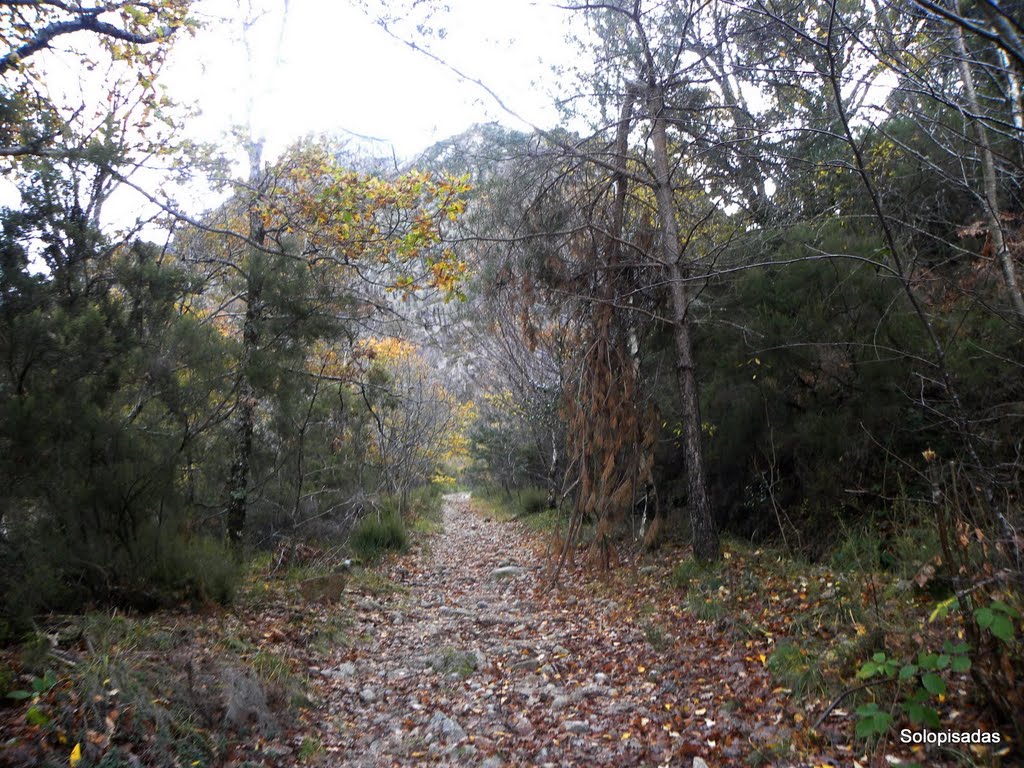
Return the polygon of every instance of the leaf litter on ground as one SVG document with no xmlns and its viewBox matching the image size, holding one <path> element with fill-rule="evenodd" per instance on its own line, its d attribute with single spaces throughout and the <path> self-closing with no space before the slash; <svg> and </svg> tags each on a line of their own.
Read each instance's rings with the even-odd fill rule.
<svg viewBox="0 0 1024 768">
<path fill-rule="evenodd" d="M 158 706 L 190 708 L 188 734 L 195 756 L 183 764 L 181 747 L 162 743 L 158 716 L 109 688 L 87 702 L 70 681 L 91 663 L 86 631 L 60 651 L 69 661 L 68 675 L 37 702 L 54 716 L 45 724 L 29 724 L 18 706 L 0 710 L 6 747 L 0 747 L 0 765 L 30 765 L 47 758 L 63 765 L 77 746 L 82 767 L 116 751 L 148 765 L 486 765 L 688 766 L 693 765 L 868 765 L 864 742 L 855 741 L 852 706 L 835 707 L 816 729 L 813 723 L 828 704 L 829 693 L 821 672 L 825 651 L 807 652 L 793 641 L 816 637 L 828 648 L 844 622 L 825 620 L 843 578 L 819 567 L 796 577 L 777 568 L 758 551 L 734 552 L 717 572 L 689 572 L 683 550 L 663 550 L 651 564 L 601 573 L 569 564 L 557 589 L 547 589 L 548 554 L 539 534 L 518 522 L 499 522 L 477 512 L 466 494 L 447 498 L 441 527 L 426 545 L 345 578 L 342 591 L 310 595 L 301 567 L 294 578 L 274 564 L 255 574 L 233 609 L 158 614 L 143 620 L 145 631 L 128 632 L 113 645 L 142 679 L 162 674 L 173 683 L 146 689 Z M 890 764 L 954 765 L 953 759 L 887 742 L 873 756 Z M 986 726 L 979 714 L 952 696 L 943 715 L 960 730 Z M 855 620 L 844 628 L 854 644 L 865 632 Z"/>
</svg>

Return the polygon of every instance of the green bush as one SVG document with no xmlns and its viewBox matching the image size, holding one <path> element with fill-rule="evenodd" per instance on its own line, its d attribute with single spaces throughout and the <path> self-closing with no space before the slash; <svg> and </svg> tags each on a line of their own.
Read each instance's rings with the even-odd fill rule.
<svg viewBox="0 0 1024 768">
<path fill-rule="evenodd" d="M 772 676 L 781 684 L 788 688 L 798 697 L 803 697 L 813 693 L 822 693 L 825 689 L 825 682 L 818 661 L 805 650 L 790 642 L 780 642 L 767 661 L 767 667 Z"/>
<path fill-rule="evenodd" d="M 688 594 L 683 606 L 696 618 L 703 621 L 718 621 L 728 616 L 728 608 L 715 593 L 701 591 Z"/>
<path fill-rule="evenodd" d="M 882 542 L 871 524 L 862 524 L 856 527 L 852 527 L 840 522 L 840 538 L 838 544 L 831 554 L 830 563 L 833 568 L 839 571 L 854 571 L 868 573 L 876 571 L 880 568 L 882 552 Z"/>
<path fill-rule="evenodd" d="M 425 519 L 440 523 L 444 490 L 434 484 L 413 490 L 408 496 L 404 518 L 414 520 Z"/>
<path fill-rule="evenodd" d="M 367 515 L 356 526 L 351 535 L 350 544 L 353 552 L 364 561 L 373 561 L 388 551 L 402 551 L 407 547 L 408 539 L 404 525 L 400 517 L 393 513 Z"/>
<path fill-rule="evenodd" d="M 488 509 L 487 511 L 503 520 L 517 518 L 521 516 L 530 517 L 541 515 L 547 512 L 558 512 L 549 508 L 548 499 L 548 493 L 543 489 L 533 486 L 521 488 L 508 492 L 493 486 L 480 486 L 473 489 L 473 497 L 475 501 L 482 502 Z M 557 513 L 551 517 L 561 517 Z"/>
<path fill-rule="evenodd" d="M 537 488 L 525 488 L 518 492 L 518 500 L 520 508 L 523 514 L 532 515 L 544 512 L 548 507 L 548 494 L 544 490 Z"/>
<path fill-rule="evenodd" d="M 892 573 L 902 578 L 912 578 L 922 566 L 935 558 L 941 550 L 935 525 L 914 510 L 908 512 L 900 509 L 901 504 L 897 504 L 896 508 L 866 519 L 850 524 L 839 521 L 840 537 L 830 556 L 831 566 L 838 571 L 870 573 L 881 570 Z"/>
<path fill-rule="evenodd" d="M 643 630 L 645 638 L 654 651 L 662 653 L 672 645 L 672 637 L 659 625 L 653 622 L 646 622 L 643 626 Z"/>
<path fill-rule="evenodd" d="M 110 542 L 83 542 L 76 545 L 66 537 L 52 537 L 48 546 L 44 545 L 43 533 L 35 531 L 21 538 L 22 551 L 0 553 L 0 567 L 7 569 L 0 577 L 0 627 L 9 638 L 18 636 L 31 628 L 34 617 L 50 611 L 75 612 L 90 604 L 103 604 L 148 611 L 187 602 L 227 604 L 232 600 L 241 575 L 240 565 L 230 550 L 217 540 L 201 536 L 187 538 L 149 525 L 138 534 L 132 547 L 115 548 Z"/>
<path fill-rule="evenodd" d="M 690 557 L 677 563 L 672 570 L 670 581 L 675 588 L 688 592 L 694 587 L 694 583 L 716 590 L 723 582 L 720 577 L 720 568 L 714 564 L 704 564 Z"/>
<path fill-rule="evenodd" d="M 203 602 L 211 601 L 224 605 L 230 603 L 233 598 L 241 577 L 242 569 L 240 563 L 231 551 L 221 543 L 210 538 L 198 537 L 188 541 L 179 541 L 176 546 L 172 546 L 162 561 L 154 579 L 155 586 L 173 595 L 179 595 L 187 599 Z"/>
</svg>

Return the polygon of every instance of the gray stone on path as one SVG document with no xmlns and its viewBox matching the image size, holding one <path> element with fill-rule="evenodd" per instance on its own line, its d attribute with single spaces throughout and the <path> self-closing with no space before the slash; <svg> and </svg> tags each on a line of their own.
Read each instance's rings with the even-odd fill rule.
<svg viewBox="0 0 1024 768">
<path fill-rule="evenodd" d="M 700 757 L 694 757 L 692 765 L 692 768 L 709 768 L 708 764 Z"/>
<path fill-rule="evenodd" d="M 471 618 L 475 616 L 474 612 L 468 609 L 445 606 L 439 608 L 439 614 L 446 616 L 456 616 L 466 618 Z"/>
<path fill-rule="evenodd" d="M 526 573 L 526 569 L 522 567 L 513 565 L 507 565 L 493 569 L 490 573 L 488 578 L 492 581 L 497 581 L 521 575 Z"/>
<path fill-rule="evenodd" d="M 379 695 L 377 691 L 370 687 L 364 687 L 359 694 L 359 698 L 365 703 L 370 704 L 375 702 L 379 699 Z"/>
<path fill-rule="evenodd" d="M 478 650 L 469 651 L 446 647 L 423 659 L 424 665 L 445 676 L 455 674 L 460 678 L 465 678 L 482 666 L 486 659 L 482 652 Z"/>
<path fill-rule="evenodd" d="M 603 697 L 610 695 L 610 689 L 602 686 L 594 685 L 588 685 L 573 691 L 571 695 L 572 700 L 578 702 L 586 699 Z"/>
<path fill-rule="evenodd" d="M 563 723 L 563 729 L 571 733 L 582 734 L 589 733 L 591 729 L 590 725 L 584 721 L 572 720 L 568 720 Z"/>
<path fill-rule="evenodd" d="M 442 712 L 435 712 L 429 723 L 429 730 L 442 734 L 448 741 L 458 741 L 466 738 L 466 733 L 459 723 Z"/>
<path fill-rule="evenodd" d="M 536 672 L 542 666 L 543 662 L 536 658 L 523 658 L 509 665 L 512 670 L 526 670 L 530 672 Z"/>
<path fill-rule="evenodd" d="M 356 672 L 356 666 L 351 662 L 344 662 L 336 668 L 325 670 L 321 673 L 325 676 L 333 678 L 346 678 L 354 676 Z"/>
<path fill-rule="evenodd" d="M 270 757 L 279 759 L 288 756 L 293 752 L 292 748 L 286 745 L 278 743 L 273 743 L 263 746 L 262 753 Z"/>
<path fill-rule="evenodd" d="M 521 736 L 527 736 L 533 733 L 534 727 L 528 719 L 521 715 L 519 715 L 510 722 L 509 725 L 514 732 Z"/>
</svg>

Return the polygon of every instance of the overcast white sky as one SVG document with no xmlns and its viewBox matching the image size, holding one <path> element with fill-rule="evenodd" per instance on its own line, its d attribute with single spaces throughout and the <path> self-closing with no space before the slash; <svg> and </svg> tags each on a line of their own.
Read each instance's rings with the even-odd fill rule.
<svg viewBox="0 0 1024 768">
<path fill-rule="evenodd" d="M 512 123 L 477 86 L 461 81 L 450 71 L 394 40 L 346 0 L 258 0 L 268 10 L 251 33 L 253 60 L 250 68 L 237 24 L 218 23 L 217 18 L 241 17 L 244 4 L 225 0 L 202 0 L 196 7 L 197 15 L 210 18 L 208 26 L 193 39 L 179 42 L 164 81 L 178 100 L 198 103 L 205 115 L 191 128 L 205 138 L 214 139 L 231 125 L 245 123 L 248 97 L 253 95 L 253 123 L 256 133 L 265 135 L 270 153 L 311 132 L 347 131 L 383 139 L 382 151 L 389 154 L 391 144 L 400 157 L 409 157 L 435 141 L 459 132 L 473 123 L 495 119 Z M 435 16 L 430 23 L 446 30 L 445 40 L 423 41 L 459 69 L 487 83 L 514 109 L 544 125 L 556 120 L 549 95 L 534 83 L 550 80 L 550 63 L 565 61 L 570 52 L 564 40 L 567 12 L 530 0 L 448 0 L 449 12 Z"/>
<path fill-rule="evenodd" d="M 225 145 L 231 128 L 251 120 L 255 136 L 265 138 L 267 160 L 301 137 L 315 133 L 356 134 L 381 140 L 363 147 L 374 154 L 408 160 L 434 142 L 462 131 L 474 123 L 496 120 L 514 127 L 524 128 L 477 85 L 462 80 L 450 70 L 392 38 L 356 7 L 360 0 L 196 0 L 193 13 L 206 24 L 192 37 L 179 38 L 161 80 L 176 101 L 201 109 L 201 115 L 186 124 L 187 137 Z M 396 31 L 428 47 L 459 70 L 486 83 L 509 107 L 536 125 L 551 126 L 559 122 L 550 90 L 558 81 L 551 74 L 552 65 L 572 66 L 581 63 L 581 53 L 566 39 L 572 14 L 553 6 L 556 0 L 436 0 L 447 9 L 430 19 L 430 26 L 446 30 L 444 38 L 416 36 L 414 20 L 398 21 Z M 56 51 L 38 56 L 39 63 L 53 73 L 51 84 L 66 83 L 71 110 L 84 101 L 103 105 L 102 83 L 83 84 L 91 76 L 83 71 L 81 55 Z M 156 210 L 135 193 L 123 190 L 108 202 L 105 219 L 125 224 Z M 180 191 L 178 203 L 192 214 L 216 204 L 216 198 L 191 188 Z M 248 35 L 251 57 L 243 41 L 242 20 L 253 17 L 250 5 L 263 9 Z M 0 179 L 0 203 L 16 204 L 17 191 Z M 140 178 L 139 184 L 153 190 L 158 177 Z M 384 5 L 394 14 L 395 0 L 362 0 Z"/>
<path fill-rule="evenodd" d="M 193 14 L 206 24 L 193 37 L 179 37 L 160 80 L 175 100 L 202 112 L 184 127 L 190 138 L 224 144 L 232 127 L 246 124 L 250 109 L 255 136 L 266 138 L 265 158 L 271 159 L 293 141 L 312 133 L 352 133 L 381 139 L 362 146 L 375 155 L 411 159 L 432 143 L 463 131 L 474 123 L 496 120 L 514 127 L 526 127 L 501 110 L 483 90 L 389 36 L 356 7 L 357 0 L 197 0 Z M 558 121 L 551 93 L 551 64 L 570 63 L 578 57 L 565 41 L 569 14 L 552 6 L 551 0 L 446 0 L 447 10 L 430 18 L 429 25 L 446 30 L 444 39 L 417 37 L 412 24 L 399 22 L 395 29 L 429 48 L 463 72 L 486 83 L 510 107 L 534 123 L 549 126 Z M 74 48 L 37 56 L 51 88 L 65 93 L 71 110 L 83 101 L 100 105 L 103 99 L 100 72 L 88 73 Z M 106 203 L 104 219 L 110 224 L 128 226 L 138 217 L 147 218 L 158 210 L 133 191 L 122 188 Z M 194 215 L 217 203 L 217 196 L 189 188 L 177 194 L 178 204 Z M 250 3 L 264 10 L 248 35 L 252 56 L 248 56 L 241 31 Z M 17 205 L 19 195 L 13 185 L 0 179 L 0 204 Z M 150 190 L 159 185 L 158 177 L 142 171 L 135 180 Z M 81 50 L 89 51 L 89 41 L 77 36 L 72 42 Z M 148 227 L 143 236 L 160 239 L 159 231 Z M 385 0 L 377 0 L 394 12 L 395 3 Z"/>
</svg>

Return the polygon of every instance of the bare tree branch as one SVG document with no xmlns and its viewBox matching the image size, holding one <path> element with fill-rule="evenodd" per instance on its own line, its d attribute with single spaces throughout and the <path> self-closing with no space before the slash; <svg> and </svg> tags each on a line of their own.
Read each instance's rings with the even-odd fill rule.
<svg viewBox="0 0 1024 768">
<path fill-rule="evenodd" d="M 170 36 L 174 30 L 169 27 L 164 27 L 150 35 L 142 35 L 131 32 L 99 19 L 99 10 L 82 15 L 72 20 L 56 21 L 39 30 L 32 38 L 0 59 L 0 75 L 4 74 L 34 54 L 50 45 L 53 40 L 61 36 L 83 31 L 89 31 L 107 37 L 138 45 L 148 45 Z"/>
</svg>

